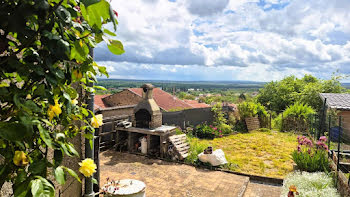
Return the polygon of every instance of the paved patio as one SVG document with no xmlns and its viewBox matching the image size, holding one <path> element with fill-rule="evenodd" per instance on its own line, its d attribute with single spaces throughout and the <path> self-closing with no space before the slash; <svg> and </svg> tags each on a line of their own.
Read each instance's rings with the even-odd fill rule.
<svg viewBox="0 0 350 197">
<path fill-rule="evenodd" d="M 101 185 L 105 184 L 107 177 L 118 180 L 127 178 L 140 180 L 146 183 L 146 195 L 153 197 L 164 197 L 173 196 L 171 197 L 199 196 L 203 197 L 208 196 L 253 196 L 256 192 L 260 196 L 272 197 L 273 196 L 279 196 L 279 187 L 275 187 L 272 191 L 270 187 L 259 187 L 259 185 L 249 184 L 249 178 L 244 176 L 240 176 L 233 174 L 222 172 L 197 169 L 191 166 L 168 162 L 155 159 L 151 159 L 141 156 L 130 154 L 117 152 L 113 150 L 108 150 L 100 153 L 101 179 Z"/>
</svg>

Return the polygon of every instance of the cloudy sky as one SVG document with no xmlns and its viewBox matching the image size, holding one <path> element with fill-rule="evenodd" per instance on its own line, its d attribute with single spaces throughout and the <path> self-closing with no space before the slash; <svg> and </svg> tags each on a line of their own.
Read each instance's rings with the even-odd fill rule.
<svg viewBox="0 0 350 197">
<path fill-rule="evenodd" d="M 239 80 L 262 81 L 278 80 L 287 75 L 293 74 L 299 77 L 305 74 L 312 74 L 320 78 L 327 79 L 337 70 L 341 73 L 350 74 L 350 0 L 199 0 L 112 0 L 111 5 L 119 13 L 117 37 L 124 45 L 126 53 L 120 56 L 112 55 L 104 44 L 100 44 L 95 50 L 95 59 L 99 64 L 107 67 L 110 73 L 110 78 L 137 79 L 202 80 Z"/>
</svg>

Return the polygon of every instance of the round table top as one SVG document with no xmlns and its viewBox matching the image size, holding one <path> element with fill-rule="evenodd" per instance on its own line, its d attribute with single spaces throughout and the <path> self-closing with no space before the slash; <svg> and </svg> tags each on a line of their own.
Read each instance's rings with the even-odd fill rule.
<svg viewBox="0 0 350 197">
<path fill-rule="evenodd" d="M 136 194 L 144 190 L 146 186 L 144 182 L 138 180 L 130 179 L 123 179 L 121 180 L 113 181 L 109 182 L 103 186 L 105 192 L 116 195 L 127 195 Z"/>
</svg>

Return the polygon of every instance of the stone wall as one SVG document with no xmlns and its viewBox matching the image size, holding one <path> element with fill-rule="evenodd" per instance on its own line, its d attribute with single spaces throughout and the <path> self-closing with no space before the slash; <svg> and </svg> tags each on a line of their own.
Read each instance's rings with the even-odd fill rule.
<svg viewBox="0 0 350 197">
<path fill-rule="evenodd" d="M 104 118 L 113 117 L 111 116 L 127 115 L 132 116 L 133 114 L 133 110 L 136 105 L 126 105 L 128 106 L 123 106 L 111 107 L 103 109 L 101 109 L 95 112 L 97 114 L 102 114 Z"/>
<path fill-rule="evenodd" d="M 130 91 L 126 89 L 120 92 L 104 98 L 103 100 L 107 105 L 108 106 L 120 106 L 135 105 L 139 103 L 142 99 L 143 98 Z"/>
</svg>

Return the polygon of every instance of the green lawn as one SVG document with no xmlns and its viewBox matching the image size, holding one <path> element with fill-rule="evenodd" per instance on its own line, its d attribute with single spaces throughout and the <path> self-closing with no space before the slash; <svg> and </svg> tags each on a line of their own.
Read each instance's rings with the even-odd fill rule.
<svg viewBox="0 0 350 197">
<path fill-rule="evenodd" d="M 293 165 L 291 154 L 297 147 L 297 135 L 292 133 L 270 132 L 265 132 L 255 131 L 255 132 L 233 135 L 227 137 L 219 138 L 212 140 L 201 140 L 197 138 L 190 138 L 191 149 L 193 152 L 186 161 L 194 160 L 196 155 L 209 145 L 213 146 L 216 149 L 222 149 L 226 156 L 228 162 L 232 163 L 229 168 L 233 171 L 256 175 L 282 178 L 292 171 Z"/>
</svg>

